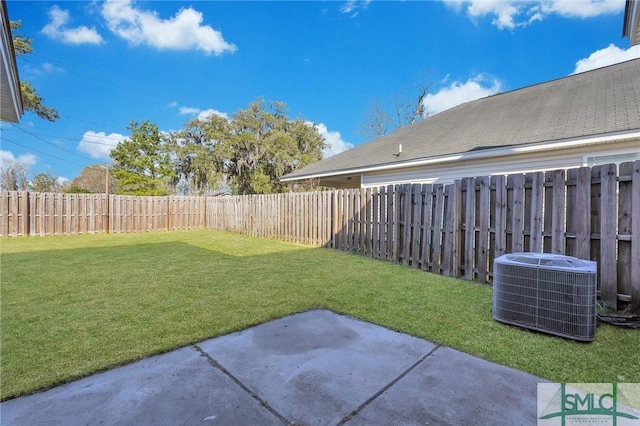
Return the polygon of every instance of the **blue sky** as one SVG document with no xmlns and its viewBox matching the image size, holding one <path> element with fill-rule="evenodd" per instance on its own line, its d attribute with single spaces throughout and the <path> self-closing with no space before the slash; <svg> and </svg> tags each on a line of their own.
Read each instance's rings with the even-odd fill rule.
<svg viewBox="0 0 640 426">
<path fill-rule="evenodd" d="M 86 165 L 109 163 L 108 150 L 128 135 L 128 122 L 149 120 L 165 131 L 179 130 L 186 121 L 202 114 L 218 113 L 229 116 L 259 97 L 287 102 L 289 117 L 314 121 L 332 147 L 327 156 L 369 140 L 360 131 L 372 100 L 386 101 L 398 95 L 409 97 L 425 84 L 433 84 L 425 100 L 426 111 L 435 113 L 470 100 L 523 87 L 640 56 L 640 46 L 629 48 L 629 40 L 621 37 L 625 0 L 556 0 L 534 1 L 485 0 L 463 1 L 299 1 L 295 2 L 203 1 L 7 1 L 10 20 L 23 20 L 20 34 L 33 39 L 34 53 L 18 59 L 20 78 L 33 84 L 49 106 L 55 106 L 62 117 L 52 124 L 28 112 L 17 125 L 2 123 L 1 160 L 19 161 L 29 166 L 29 177 L 45 171 L 65 179 L 74 179 Z"/>
</svg>

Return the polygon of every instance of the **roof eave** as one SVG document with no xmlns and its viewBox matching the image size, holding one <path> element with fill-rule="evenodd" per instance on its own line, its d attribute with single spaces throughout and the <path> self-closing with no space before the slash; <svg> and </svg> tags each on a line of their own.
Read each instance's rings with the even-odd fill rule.
<svg viewBox="0 0 640 426">
<path fill-rule="evenodd" d="M 2 105 L 0 118 L 4 121 L 18 122 L 23 113 L 24 109 L 20 88 L 20 82 L 15 55 L 15 52 L 6 5 L 6 1 L 2 0 L 0 8 L 2 26 L 2 30 L 0 35 L 1 41 L 0 67 L 2 68 L 2 75 L 0 83 Z"/>
<path fill-rule="evenodd" d="M 492 157 L 500 157 L 534 151 L 548 151 L 585 145 L 592 145 L 615 142 L 633 139 L 640 139 L 640 129 L 585 137 L 578 137 L 569 139 L 539 142 L 525 144 L 483 149 L 484 150 L 421 158 L 399 162 L 328 171 L 295 176 L 284 176 L 279 179 L 284 182 L 290 182 L 302 180 L 325 178 L 331 176 L 337 176 L 389 170 L 434 164 L 485 158 Z"/>
</svg>

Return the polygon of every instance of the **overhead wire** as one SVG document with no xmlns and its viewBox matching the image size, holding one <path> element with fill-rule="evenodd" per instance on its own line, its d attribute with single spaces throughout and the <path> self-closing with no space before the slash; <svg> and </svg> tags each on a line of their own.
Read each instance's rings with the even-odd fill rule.
<svg viewBox="0 0 640 426">
<path fill-rule="evenodd" d="M 29 133 L 25 132 L 21 129 L 14 129 L 9 128 L 3 130 L 6 131 L 21 132 L 36 136 L 34 135 L 49 137 L 74 141 L 78 141 L 78 138 L 75 138 L 58 135 L 54 135 L 41 133 Z M 113 146 L 113 144 L 106 143 L 102 142 L 83 140 L 84 143 L 94 144 L 96 145 Z M 100 139 L 103 139 L 116 141 L 120 141 L 123 139 L 106 136 L 100 136 Z"/>
<path fill-rule="evenodd" d="M 140 89 L 140 83 L 114 76 L 106 73 L 93 70 L 82 66 L 45 55 L 33 51 L 29 56 L 39 57 L 52 62 L 56 62 L 74 71 L 78 71 L 85 73 L 91 77 L 84 77 L 73 72 L 66 72 L 66 75 L 79 80 L 91 83 L 95 85 L 112 89 L 116 89 L 133 94 L 166 103 L 166 99 L 162 99 L 160 94 L 156 88 L 146 88 Z M 110 80 L 110 82 L 101 82 L 104 80 Z M 27 61 L 28 62 L 33 64 L 33 62 Z"/>
<path fill-rule="evenodd" d="M 56 58 L 37 52 L 32 52 L 26 57 L 21 55 L 20 60 L 36 68 L 42 66 L 29 58 L 39 58 L 65 71 L 66 76 L 87 82 L 97 86 L 106 87 L 112 90 L 117 90 L 156 100 L 165 104 L 167 99 L 156 88 L 141 90 L 140 84 L 102 72 Z M 17 125 L 10 123 L 15 129 L 8 128 L 2 129 L 22 132 L 47 144 L 57 149 L 85 160 L 94 161 L 95 159 L 82 155 L 55 144 L 43 138 L 57 138 L 77 141 L 78 139 L 65 136 L 57 136 L 45 133 L 32 132 Z M 61 115 L 61 117 L 82 122 L 98 125 L 104 128 L 117 130 L 113 133 L 122 132 L 123 127 L 108 124 L 69 115 Z M 4 138 L 1 139 L 13 144 L 75 165 L 84 166 L 10 140 Z M 91 141 L 84 140 L 83 143 L 107 146 L 113 146 L 107 142 Z M 115 140 L 122 140 L 105 135 L 102 139 Z"/>
<path fill-rule="evenodd" d="M 58 149 L 86 160 L 93 161 L 91 158 L 74 152 L 59 146 L 42 138 L 37 135 L 22 128 L 14 123 L 10 123 L 13 124 L 11 125 L 34 137 L 39 140 L 44 142 Z"/>
<path fill-rule="evenodd" d="M 46 156 L 77 166 L 84 167 L 86 166 L 60 157 L 58 157 L 53 155 L 19 143 L 3 137 L 1 142 L 8 142 L 15 145 L 22 147 Z"/>
</svg>

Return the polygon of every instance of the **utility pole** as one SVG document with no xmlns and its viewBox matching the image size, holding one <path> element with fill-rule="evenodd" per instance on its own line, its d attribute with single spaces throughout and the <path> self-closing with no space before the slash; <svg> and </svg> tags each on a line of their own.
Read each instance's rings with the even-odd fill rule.
<svg viewBox="0 0 640 426">
<path fill-rule="evenodd" d="M 108 198 L 109 193 L 109 170 L 108 166 L 109 165 L 105 166 L 104 165 L 106 174 L 105 175 L 105 195 L 106 193 Z"/>
<path fill-rule="evenodd" d="M 108 165 L 104 166 L 101 165 L 99 166 L 105 169 L 105 201 L 104 208 L 103 231 L 105 233 L 109 233 L 110 208 L 109 196 L 109 169 Z"/>
</svg>

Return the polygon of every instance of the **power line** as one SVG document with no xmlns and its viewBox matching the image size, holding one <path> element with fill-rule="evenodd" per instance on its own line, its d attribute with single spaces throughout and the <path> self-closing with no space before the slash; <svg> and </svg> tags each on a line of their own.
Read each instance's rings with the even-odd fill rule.
<svg viewBox="0 0 640 426">
<path fill-rule="evenodd" d="M 116 129 L 117 131 L 121 131 L 123 129 L 127 129 L 125 128 L 116 126 L 91 120 L 87 120 L 82 118 L 70 116 L 68 115 L 62 115 L 62 117 L 86 123 L 99 125 L 105 128 Z"/>
<path fill-rule="evenodd" d="M 33 133 L 28 131 L 13 123 L 11 123 L 12 125 L 13 126 L 34 137 L 56 148 L 86 160 L 93 161 L 92 159 L 83 155 L 78 154 L 74 152 L 61 147 L 42 138 Z"/>
<path fill-rule="evenodd" d="M 78 138 L 74 138 L 57 135 L 46 134 L 42 133 L 30 133 L 30 135 L 34 136 L 36 135 L 49 137 L 74 141 L 78 141 Z M 101 142 L 96 142 L 92 141 L 82 140 L 83 142 L 92 144 L 108 146 L 115 146 L 112 144 Z M 98 136 L 102 139 L 117 141 L 121 141 L 123 139 L 104 136 Z M 23 132 L 21 129 L 4 129 L 4 131 Z"/>
<path fill-rule="evenodd" d="M 3 142 L 7 142 L 30 150 L 50 157 L 76 166 L 85 167 L 85 165 L 81 165 L 81 164 L 70 161 L 67 159 L 61 158 L 48 153 L 44 152 L 10 140 L 3 137 L 2 140 Z"/>
<path fill-rule="evenodd" d="M 83 67 L 48 56 L 32 51 L 31 56 L 39 57 L 49 61 L 59 63 L 73 71 L 78 71 L 90 77 L 85 77 L 79 74 L 75 74 L 72 72 L 67 72 L 66 75 L 79 80 L 88 82 L 95 85 L 106 87 L 112 89 L 116 89 L 133 94 L 162 102 L 165 101 L 159 97 L 162 95 L 156 90 L 152 90 L 148 88 L 140 89 L 140 84 L 132 81 L 119 78 L 115 76 Z M 154 92 L 154 96 L 149 94 Z"/>
</svg>

